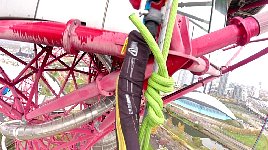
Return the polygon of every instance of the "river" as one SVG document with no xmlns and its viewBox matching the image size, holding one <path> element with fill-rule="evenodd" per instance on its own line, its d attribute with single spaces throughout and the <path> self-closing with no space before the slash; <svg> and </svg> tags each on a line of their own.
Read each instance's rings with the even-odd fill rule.
<svg viewBox="0 0 268 150">
<path fill-rule="evenodd" d="M 225 147 L 216 141 L 215 141 L 211 139 L 206 135 L 192 127 L 186 124 L 182 121 L 177 118 L 173 117 L 172 118 L 172 124 L 175 126 L 177 126 L 179 122 L 184 125 L 184 132 L 193 137 L 200 137 L 201 140 L 203 145 L 208 148 L 210 149 L 223 150 L 227 150 L 229 149 Z M 171 117 L 169 114 L 167 117 Z"/>
</svg>

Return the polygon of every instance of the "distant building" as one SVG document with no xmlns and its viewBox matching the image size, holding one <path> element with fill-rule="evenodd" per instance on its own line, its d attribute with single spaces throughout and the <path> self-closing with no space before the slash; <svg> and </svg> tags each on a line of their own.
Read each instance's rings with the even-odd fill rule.
<svg viewBox="0 0 268 150">
<path fill-rule="evenodd" d="M 208 94 L 217 95 L 218 95 L 218 91 L 219 79 L 215 79 L 214 81 L 210 82 L 210 84 L 208 84 L 208 89 L 207 87 L 208 91 Z"/>
<path fill-rule="evenodd" d="M 220 77 L 220 81 L 218 87 L 218 94 L 217 92 L 218 96 L 224 96 L 225 94 L 225 92 L 228 80 L 229 73 L 228 73 L 224 74 L 224 75 Z"/>
<path fill-rule="evenodd" d="M 228 98 L 233 98 L 234 87 L 230 87 L 230 85 L 227 89 L 226 87 L 225 93 L 225 97 Z"/>
<path fill-rule="evenodd" d="M 228 90 L 228 97 L 235 99 L 240 103 L 245 103 L 247 101 L 248 95 L 248 88 L 246 86 L 242 85 L 235 84 L 231 83 L 233 84 L 229 84 L 232 85 L 228 88 L 227 92 Z"/>
<path fill-rule="evenodd" d="M 32 53 L 28 53 L 22 52 L 21 48 L 18 50 L 20 51 L 14 54 L 17 56 L 28 58 L 33 58 L 34 54 Z"/>
<path fill-rule="evenodd" d="M 268 91 L 263 89 L 260 90 L 260 96 L 259 94 L 260 98 L 260 99 L 268 101 Z"/>
<path fill-rule="evenodd" d="M 243 89 L 242 88 L 240 85 L 235 85 L 233 89 L 233 91 L 232 98 L 237 100 L 241 100 L 242 94 Z"/>
<path fill-rule="evenodd" d="M 246 88 L 242 88 L 242 95 L 241 93 L 242 97 L 241 99 L 243 102 L 247 102 L 248 96 L 247 89 Z"/>
<path fill-rule="evenodd" d="M 260 98 L 260 92 L 261 90 L 259 86 L 250 86 L 249 89 L 248 93 L 250 97 L 259 98 Z"/>
<path fill-rule="evenodd" d="M 190 85 L 191 83 L 191 79 L 192 81 L 193 76 L 191 72 L 187 70 L 182 70 L 184 69 L 180 70 L 179 71 L 176 83 L 174 84 L 178 87 L 183 87 L 185 85 Z"/>
<path fill-rule="evenodd" d="M 258 85 L 254 87 L 254 93 L 253 97 L 258 98 L 260 97 L 261 83 L 260 81 Z"/>
</svg>

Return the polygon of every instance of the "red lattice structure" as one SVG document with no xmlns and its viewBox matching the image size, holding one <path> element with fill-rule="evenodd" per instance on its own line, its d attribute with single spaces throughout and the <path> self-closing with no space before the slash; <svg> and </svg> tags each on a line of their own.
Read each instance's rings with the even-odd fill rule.
<svg viewBox="0 0 268 150">
<path fill-rule="evenodd" d="M 99 29 L 83 26 L 79 20 L 70 20 L 66 24 L 62 23 L 49 21 L 7 19 L 5 20 L 0 20 L 0 39 L 5 39 L 9 40 L 34 43 L 34 56 L 27 62 L 1 46 L 0 51 L 24 68 L 12 80 L 7 73 L 8 70 L 0 66 L 0 84 L 3 85 L 1 92 L 7 87 L 10 91 L 9 95 L 0 94 L 0 111 L 11 120 L 1 125 L 1 130 L 2 134 L 15 140 L 16 149 L 88 149 L 115 129 L 114 94 L 117 79 L 124 56 L 121 50 L 127 36 L 126 33 L 117 32 Z M 166 104 L 199 87 L 219 77 L 223 74 L 231 71 L 252 61 L 268 53 L 268 47 L 255 54 L 233 65 L 229 65 L 219 68 L 211 64 L 204 55 L 234 44 L 238 46 L 243 46 L 250 42 L 251 38 L 260 34 L 268 31 L 268 12 L 251 17 L 241 18 L 240 17 L 230 18 L 229 25 L 224 28 L 192 40 L 190 39 L 188 25 L 188 18 L 178 14 L 174 29 L 171 46 L 167 62 L 167 66 L 170 76 L 180 69 L 186 69 L 197 75 L 209 74 L 212 75 L 199 81 L 198 82 L 163 97 L 164 104 Z M 153 57 L 151 57 L 147 65 L 145 79 L 148 79 L 152 72 L 153 68 Z M 42 95 L 46 95 L 45 100 L 40 100 Z M 233 14 L 236 8 L 229 11 Z M 144 104 L 141 109 L 142 112 Z"/>
</svg>

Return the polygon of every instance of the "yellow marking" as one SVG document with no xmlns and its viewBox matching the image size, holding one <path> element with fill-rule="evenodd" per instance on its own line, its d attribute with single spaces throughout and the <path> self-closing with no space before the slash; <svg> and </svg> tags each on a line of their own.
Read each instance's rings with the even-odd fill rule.
<svg viewBox="0 0 268 150">
<path fill-rule="evenodd" d="M 118 80 L 117 78 L 116 89 L 116 130 L 118 138 L 118 149 L 121 150 L 126 150 L 126 147 L 124 137 L 121 126 L 119 111 L 118 95 Z"/>
<path fill-rule="evenodd" d="M 128 38 L 126 38 L 123 46 L 121 52 L 122 55 L 125 55 L 128 42 Z"/>
</svg>

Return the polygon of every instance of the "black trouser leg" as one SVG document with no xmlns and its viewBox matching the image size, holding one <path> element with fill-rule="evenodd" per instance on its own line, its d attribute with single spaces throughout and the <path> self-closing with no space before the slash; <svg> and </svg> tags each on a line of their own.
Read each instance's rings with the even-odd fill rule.
<svg viewBox="0 0 268 150">
<path fill-rule="evenodd" d="M 140 34 L 136 31 L 131 31 L 128 38 L 128 43 L 126 53 L 119 77 L 118 86 L 118 97 L 119 113 L 121 125 L 122 132 L 124 137 L 127 150 L 139 150 L 138 131 L 139 133 L 139 114 L 141 98 L 143 86 L 144 76 L 146 67 L 150 52 L 149 48 L 144 40 Z"/>
</svg>

